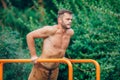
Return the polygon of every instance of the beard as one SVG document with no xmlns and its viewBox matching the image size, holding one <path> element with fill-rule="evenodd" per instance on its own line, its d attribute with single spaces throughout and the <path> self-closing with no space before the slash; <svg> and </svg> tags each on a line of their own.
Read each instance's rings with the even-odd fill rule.
<svg viewBox="0 0 120 80">
<path fill-rule="evenodd" d="M 62 20 L 62 24 L 61 25 L 63 29 L 70 29 L 70 27 L 67 27 L 67 23 L 66 25 Z"/>
<path fill-rule="evenodd" d="M 64 29 L 68 29 L 66 25 L 62 24 L 62 28 Z"/>
</svg>

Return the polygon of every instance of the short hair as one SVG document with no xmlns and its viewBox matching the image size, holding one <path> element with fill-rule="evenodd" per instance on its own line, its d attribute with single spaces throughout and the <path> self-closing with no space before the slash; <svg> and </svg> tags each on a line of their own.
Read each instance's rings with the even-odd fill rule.
<svg viewBox="0 0 120 80">
<path fill-rule="evenodd" d="M 59 10 L 58 13 L 58 17 L 64 14 L 65 13 L 72 14 L 72 12 L 68 10 L 62 9 L 63 10 Z"/>
</svg>

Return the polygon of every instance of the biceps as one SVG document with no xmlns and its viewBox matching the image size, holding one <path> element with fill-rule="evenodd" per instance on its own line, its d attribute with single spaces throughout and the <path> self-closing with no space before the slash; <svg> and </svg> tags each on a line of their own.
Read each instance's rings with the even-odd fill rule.
<svg viewBox="0 0 120 80">
<path fill-rule="evenodd" d="M 34 31 L 30 33 L 33 38 L 43 38 L 47 36 L 45 33 L 37 31 Z"/>
<path fill-rule="evenodd" d="M 29 33 L 33 38 L 44 38 L 48 36 L 45 32 L 45 31 L 40 30 L 36 30 Z"/>
</svg>

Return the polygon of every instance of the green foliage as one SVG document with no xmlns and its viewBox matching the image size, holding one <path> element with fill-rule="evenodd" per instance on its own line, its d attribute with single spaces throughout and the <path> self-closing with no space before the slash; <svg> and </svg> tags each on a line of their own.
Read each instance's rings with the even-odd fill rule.
<svg viewBox="0 0 120 80">
<path fill-rule="evenodd" d="M 120 5 L 120 0 L 88 0 L 43 0 L 44 4 L 44 16 L 40 13 L 41 9 L 42 9 L 37 2 L 37 0 L 28 0 L 24 1 L 20 0 L 14 1 L 16 0 L 6 0 L 8 7 L 9 8 L 5 9 L 0 8 L 0 28 L 1 26 L 0 36 L 1 40 L 0 41 L 0 58 L 28 58 L 29 54 L 26 43 L 26 34 L 31 31 L 38 28 L 42 27 L 44 25 L 53 25 L 57 23 L 57 11 L 64 8 L 72 11 L 73 13 L 73 21 L 72 28 L 74 29 L 75 33 L 71 40 L 68 48 L 66 52 L 66 57 L 74 59 L 93 59 L 99 62 L 99 63 L 101 67 L 101 80 L 120 80 L 119 74 L 120 68 Z M 27 80 L 31 67 L 31 65 L 27 64 L 13 63 L 15 64 L 5 64 L 5 67 L 4 80 Z M 74 80 L 95 80 L 95 68 L 93 64 L 89 63 L 83 64 L 85 63 L 81 63 L 79 64 L 75 64 L 73 65 L 74 69 Z M 67 80 L 68 70 L 67 66 L 61 64 L 60 67 L 60 73 L 58 79 L 59 80 Z M 40 49 L 42 45 L 40 39 L 35 42 L 39 45 L 36 45 L 38 56 L 41 51 L 38 49 Z M 12 67 L 16 68 L 13 71 Z M 22 77 L 17 77 L 20 76 Z"/>
<path fill-rule="evenodd" d="M 0 53 L 1 51 L 0 55 L 1 53 L 0 58 L 15 58 L 16 56 L 17 54 L 18 56 L 17 51 L 19 49 L 18 47 L 21 46 L 21 42 L 19 38 L 19 33 L 15 31 L 13 31 L 8 28 L 7 27 L 7 31 L 6 29 L 2 29 L 0 33 L 0 39 L 1 37 L 0 42 L 0 47 L 1 45 Z M 10 57 L 11 54 L 15 54 L 11 56 Z M 17 47 L 18 49 L 16 49 Z"/>
<path fill-rule="evenodd" d="M 10 28 L 3 28 L 2 30 L 1 28 L 0 36 L 1 40 L 0 38 L 0 47 L 1 45 L 0 52 L 0 58 L 3 59 L 12 59 L 10 58 L 15 59 L 22 58 L 26 58 L 30 55 L 24 53 L 28 53 L 27 49 L 23 49 L 22 46 L 22 40 L 19 33 L 20 32 L 14 31 Z M 17 79 L 18 80 L 26 80 L 27 78 L 26 73 L 27 75 L 29 71 L 27 70 L 31 68 L 28 68 L 32 66 L 24 64 L 16 63 L 12 63 L 10 64 L 4 64 L 4 80 L 9 80 L 7 79 L 13 80 L 17 78 Z M 22 77 L 16 78 L 19 76 L 20 76 Z M 23 76 L 21 76 L 22 74 Z"/>
<path fill-rule="evenodd" d="M 118 62 L 120 59 L 119 59 L 115 57 L 120 56 L 120 45 L 119 47 L 120 41 L 120 34 L 119 11 L 114 11 L 115 8 L 118 9 L 118 7 L 112 8 L 114 5 L 118 5 L 120 3 L 113 4 L 113 6 L 112 7 L 110 3 L 113 1 L 101 1 L 77 0 L 66 0 L 62 1 L 52 0 L 55 2 L 53 2 L 56 6 L 58 10 L 61 9 L 65 8 L 73 11 L 74 15 L 73 18 L 73 25 L 72 25 L 75 32 L 74 36 L 73 36 L 69 47 L 67 51 L 67 55 L 66 56 L 70 58 L 83 59 L 89 58 L 97 60 L 100 63 L 101 67 L 101 80 L 105 80 L 109 78 L 110 79 L 114 80 L 114 76 L 108 77 L 112 74 L 114 74 L 116 69 L 118 70 L 120 68 L 116 67 L 116 63 L 113 62 L 116 61 Z M 79 73 L 78 70 L 75 70 L 79 67 L 75 68 L 74 79 L 77 80 L 95 80 L 95 72 L 94 67 L 93 67 L 88 64 L 84 64 L 86 65 L 80 64 L 82 65 L 79 65 L 80 71 Z M 119 80 L 119 78 L 116 79 Z M 63 76 L 65 76 L 64 74 Z M 78 76 L 79 74 L 79 78 Z M 118 1 L 119 3 L 119 0 Z M 63 5 L 64 4 L 66 5 Z M 77 5 L 74 5 L 75 4 Z"/>
</svg>

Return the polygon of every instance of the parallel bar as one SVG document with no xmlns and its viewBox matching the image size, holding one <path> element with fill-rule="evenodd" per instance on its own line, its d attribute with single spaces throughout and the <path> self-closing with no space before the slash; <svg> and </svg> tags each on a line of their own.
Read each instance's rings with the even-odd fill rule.
<svg viewBox="0 0 120 80">
<path fill-rule="evenodd" d="M 73 73 L 72 64 L 70 63 L 93 63 L 95 65 L 96 69 L 96 80 L 100 80 L 100 65 L 98 64 L 99 63 L 94 60 L 90 59 L 39 59 L 38 62 L 58 62 L 67 63 L 68 65 L 68 69 L 69 73 L 68 76 L 68 80 L 73 80 Z M 14 63 L 12 62 L 16 63 L 21 62 L 22 63 L 31 62 L 31 60 L 29 59 L 0 59 L 0 72 L 1 76 L 0 74 L 0 80 L 3 80 L 3 64 L 6 63 Z"/>
<path fill-rule="evenodd" d="M 0 80 L 4 79 L 3 78 L 3 63 L 0 63 Z"/>
<path fill-rule="evenodd" d="M 100 66 L 97 61 L 90 59 L 71 59 L 69 60 L 73 63 L 93 63 L 95 65 L 96 69 L 96 80 L 100 80 Z"/>
<path fill-rule="evenodd" d="M 71 62 L 67 59 L 39 59 L 36 61 L 41 62 L 58 62 L 67 63 L 68 65 L 68 74 L 69 72 L 68 76 L 68 80 L 73 80 L 73 70 Z M 31 60 L 29 59 L 0 59 L 0 63 L 1 63 L 0 67 L 1 69 L 0 70 L 3 70 L 2 67 L 3 69 L 3 65 L 1 64 L 6 63 L 18 63 L 18 62 L 22 63 L 31 62 Z M 3 80 L 3 71 L 1 71 L 0 78 L 0 80 Z"/>
</svg>

